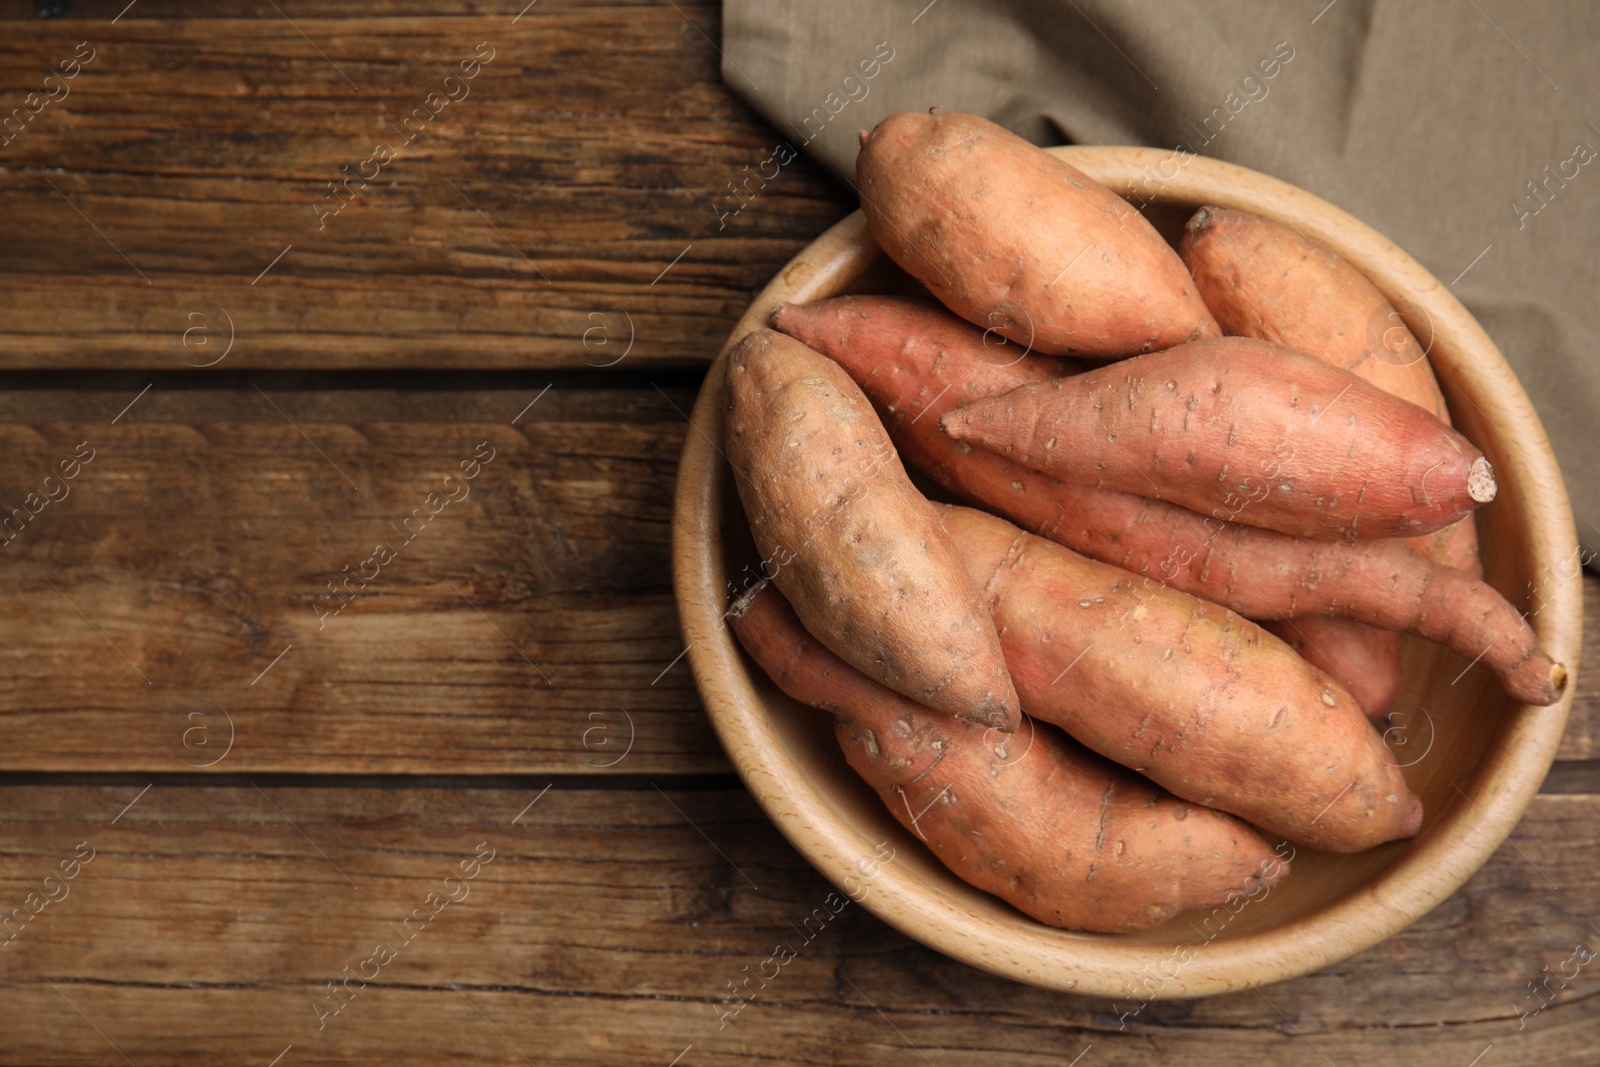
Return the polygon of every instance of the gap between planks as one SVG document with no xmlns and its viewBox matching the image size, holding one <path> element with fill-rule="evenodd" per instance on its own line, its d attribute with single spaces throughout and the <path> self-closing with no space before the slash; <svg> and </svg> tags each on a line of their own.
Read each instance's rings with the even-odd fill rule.
<svg viewBox="0 0 1600 1067">
<path fill-rule="evenodd" d="M 61 772 L 0 771 L 0 787 L 37 786 L 109 787 L 212 788 L 279 788 L 520 790 L 549 787 L 555 791 L 644 791 L 656 788 L 673 791 L 743 791 L 744 785 L 735 773 L 669 773 L 424 775 L 420 774 L 209 773 Z"/>
<path fill-rule="evenodd" d="M 663 773 L 541 774 L 463 774 L 215 773 L 63 772 L 0 771 L 0 787 L 34 786 L 137 787 L 153 784 L 162 788 L 248 788 L 253 785 L 278 788 L 521 790 L 547 786 L 556 791 L 643 791 L 655 788 L 670 791 L 743 791 L 745 787 L 736 773 L 667 772 Z M 1556 761 L 1540 789 L 1540 795 L 1600 795 L 1600 759 Z"/>
</svg>

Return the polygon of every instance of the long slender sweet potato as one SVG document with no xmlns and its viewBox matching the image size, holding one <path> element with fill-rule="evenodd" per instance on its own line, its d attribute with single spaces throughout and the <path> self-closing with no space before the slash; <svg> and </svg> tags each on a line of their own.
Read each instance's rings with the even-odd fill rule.
<svg viewBox="0 0 1600 1067">
<path fill-rule="evenodd" d="M 1083 557 L 985 513 L 949 505 L 941 510 L 945 527 L 990 603 L 1015 683 L 1029 715 L 1059 725 L 1084 745 L 1151 778 L 1181 798 L 1225 810 L 1298 843 L 1338 852 L 1358 851 L 1418 832 L 1423 810 L 1385 746 L 1348 693 L 1259 626 L 1218 606 Z"/>
<path fill-rule="evenodd" d="M 1347 370 L 1387 392 L 1427 410 L 1448 425 L 1450 416 L 1423 349 L 1389 301 L 1362 273 L 1331 250 L 1321 248 L 1290 227 L 1248 212 L 1204 206 L 1190 219 L 1179 250 L 1204 299 L 1225 332 L 1286 345 Z M 1399 688 L 1401 667 L 1397 637 L 1355 622 L 1301 620 L 1295 623 L 1268 623 L 1266 627 L 1347 687 L 1372 719 L 1385 715 Z M 1481 576 L 1475 525 L 1470 515 L 1433 533 L 1407 539 L 1414 550 L 1439 562 Z"/>
<path fill-rule="evenodd" d="M 1310 664 L 1327 674 L 1349 692 L 1367 717 L 1376 722 L 1385 719 L 1398 694 L 1402 676 L 1402 666 L 1398 637 L 1394 631 L 1379 629 L 1351 619 L 1328 616 L 1262 621 L 1263 628 L 1284 642 Z"/>
<path fill-rule="evenodd" d="M 782 304 L 771 315 L 771 325 L 839 363 L 871 398 L 892 398 L 893 421 L 927 414 L 925 429 L 948 441 L 938 428 L 939 415 L 971 400 L 998 395 L 1027 382 L 1044 382 L 1083 371 L 1082 363 L 1029 351 L 1023 345 L 994 337 L 925 299 L 885 296 L 841 296 L 806 305 Z"/>
<path fill-rule="evenodd" d="M 1189 221 L 1179 251 L 1208 307 L 1226 333 L 1287 345 L 1353 373 L 1384 391 L 1422 407 L 1447 424 L 1451 421 L 1426 353 L 1394 307 L 1362 273 L 1335 252 L 1315 244 L 1287 225 L 1247 212 L 1210 206 L 1201 208 Z M 1434 533 L 1411 539 L 1414 549 L 1436 561 L 1481 575 L 1475 526 L 1469 516 Z"/>
<path fill-rule="evenodd" d="M 802 628 L 789 605 L 770 587 L 757 587 L 743 598 L 728 621 L 748 653 L 790 697 L 833 714 L 838 739 L 851 766 L 875 789 L 896 819 L 920 838 L 956 875 L 1046 924 L 1080 930 L 1123 932 L 1150 927 L 1183 910 L 1217 903 L 1280 881 L 1288 871 L 1254 830 L 1232 816 L 1182 802 L 1130 772 L 1088 752 L 1050 726 L 1026 720 L 1021 733 L 1008 736 L 938 714 L 872 681 L 833 655 Z"/>
<path fill-rule="evenodd" d="M 911 484 L 881 424 L 864 395 L 837 364 L 785 335 L 759 329 L 737 344 L 725 361 L 728 407 L 725 440 L 741 500 L 766 564 L 810 631 L 842 658 L 892 689 L 944 711 L 1010 731 L 1020 723 L 1020 711 L 993 626 L 929 504 Z"/>
<path fill-rule="evenodd" d="M 870 133 L 863 131 L 856 175 L 868 228 L 887 254 L 964 319 L 1044 353 L 1115 359 L 1220 333 L 1178 257 L 1147 221 L 1126 202 L 1077 169 L 989 121 L 969 114 L 899 113 L 886 118 Z"/>
<path fill-rule="evenodd" d="M 1565 689 L 1566 671 L 1542 650 L 1523 616 L 1491 587 L 1463 573 L 1431 563 L 1398 541 L 1382 539 L 1350 543 L 1303 539 L 1199 515 L 1184 508 L 1128 493 L 1061 482 L 945 435 L 938 427 L 939 418 L 959 406 L 1052 376 L 1060 364 L 1035 358 L 1000 357 L 974 330 L 925 305 L 890 297 L 845 297 L 804 306 L 784 305 L 773 318 L 778 327 L 838 360 L 871 398 L 906 460 L 953 494 L 1010 517 L 1027 530 L 1089 556 L 1223 605 L 1253 619 L 1333 615 L 1359 619 L 1379 628 L 1414 632 L 1489 666 L 1514 698 L 1536 704 L 1554 703 Z"/>
<path fill-rule="evenodd" d="M 1049 383 L 1025 385 L 1005 395 L 976 402 L 940 420 L 947 433 L 1063 479 L 1150 495 L 1219 517 L 1298 536 L 1336 538 L 1411 536 L 1443 528 L 1494 496 L 1494 480 L 1488 461 L 1467 439 L 1418 407 L 1391 396 L 1349 373 L 1288 348 L 1249 338 L 1227 337 L 1197 341 Z"/>
</svg>

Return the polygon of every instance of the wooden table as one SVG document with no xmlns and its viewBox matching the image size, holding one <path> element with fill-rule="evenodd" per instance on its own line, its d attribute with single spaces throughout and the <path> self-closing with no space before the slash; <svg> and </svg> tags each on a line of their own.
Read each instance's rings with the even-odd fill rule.
<svg viewBox="0 0 1600 1067">
<path fill-rule="evenodd" d="M 1600 948 L 1600 771 L 1594 735 L 1600 687 L 1583 682 L 1560 762 L 1515 835 L 1460 893 L 1406 933 L 1326 973 L 1200 1002 L 1155 1003 L 1125 1021 L 1113 1003 L 1022 988 L 948 961 L 850 907 L 745 1007 L 729 991 L 830 891 L 745 795 L 710 733 L 685 667 L 668 577 L 668 528 L 674 467 L 703 368 L 748 298 L 797 248 L 853 207 L 847 190 L 799 160 L 733 215 L 730 188 L 782 141 L 718 81 L 719 11 L 712 0 L 625 4 L 380 1 L 81 1 L 71 19 L 41 23 L 22 0 L 3 0 L 0 23 L 5 108 L 27 106 L 1 144 L 0 442 L 0 560 L 7 605 L 0 688 L 0 868 L 13 916 L 0 939 L 0 1062 L 606 1064 L 818 1063 L 1595 1064 L 1600 1023 L 1600 967 L 1566 963 L 1580 942 Z"/>
</svg>

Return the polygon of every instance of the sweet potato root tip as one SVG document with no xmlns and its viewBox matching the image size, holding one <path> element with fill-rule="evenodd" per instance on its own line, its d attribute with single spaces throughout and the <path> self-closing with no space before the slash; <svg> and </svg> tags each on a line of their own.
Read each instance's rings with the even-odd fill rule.
<svg viewBox="0 0 1600 1067">
<path fill-rule="evenodd" d="M 1497 486 L 1492 466 L 1485 457 L 1478 457 L 1470 467 L 1467 476 L 1467 484 L 1470 497 L 1481 504 L 1494 500 L 1497 494 Z"/>
<path fill-rule="evenodd" d="M 1539 654 L 1549 666 L 1542 672 L 1544 676 L 1542 684 L 1526 687 L 1518 684 L 1517 679 L 1513 679 L 1506 687 L 1509 694 L 1526 703 L 1537 706 L 1550 706 L 1559 702 L 1565 692 L 1567 681 L 1567 671 L 1564 664 L 1550 660 L 1541 650 Z M 1521 672 L 1529 674 L 1534 672 Z"/>
<path fill-rule="evenodd" d="M 1540 649 L 1536 649 L 1525 668 L 1515 672 L 1506 687 L 1511 696 L 1523 702 L 1538 706 L 1550 706 L 1559 702 L 1565 693 L 1569 676 L 1564 664 L 1551 659 Z"/>
</svg>

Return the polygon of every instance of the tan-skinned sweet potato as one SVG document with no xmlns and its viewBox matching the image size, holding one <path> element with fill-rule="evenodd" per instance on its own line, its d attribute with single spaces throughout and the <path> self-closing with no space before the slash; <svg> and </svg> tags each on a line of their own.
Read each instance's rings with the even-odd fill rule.
<svg viewBox="0 0 1600 1067">
<path fill-rule="evenodd" d="M 1517 610 L 1487 584 L 1418 556 L 1399 540 L 1332 542 L 1298 538 L 1203 516 L 1171 504 L 1124 492 L 1063 483 L 991 453 L 951 439 L 938 428 L 939 417 L 968 403 L 1032 381 L 1050 380 L 1061 368 L 1059 361 L 1004 356 L 967 325 L 935 308 L 893 297 L 845 297 L 804 306 L 784 305 L 773 317 L 780 328 L 837 360 L 868 394 L 906 460 L 952 494 L 1004 515 L 1028 530 L 1096 559 L 1216 602 L 1253 619 L 1333 615 L 1357 619 L 1379 628 L 1414 632 L 1489 666 L 1514 698 L 1536 704 L 1552 704 L 1566 688 L 1566 671 L 1539 648 L 1535 634 Z"/>
<path fill-rule="evenodd" d="M 1377 723 L 1385 719 L 1397 698 L 1402 678 L 1402 664 L 1398 636 L 1394 631 L 1379 629 L 1351 619 L 1331 617 L 1302 617 L 1261 622 L 1263 628 L 1281 640 L 1308 662 L 1338 682 L 1354 699 L 1369 719 Z"/>
<path fill-rule="evenodd" d="M 1287 345 L 1351 372 L 1388 393 L 1422 407 L 1449 425 L 1451 419 L 1426 354 L 1398 312 L 1366 276 L 1332 250 L 1322 248 L 1289 226 L 1248 212 L 1210 206 L 1201 208 L 1189 221 L 1179 251 L 1208 307 L 1225 333 Z M 1469 517 L 1431 534 L 1411 539 L 1414 549 L 1438 562 L 1481 575 L 1475 526 Z"/>
<path fill-rule="evenodd" d="M 812 638 L 774 588 L 760 585 L 742 597 L 728 622 L 751 657 L 789 697 L 833 714 L 836 734 L 851 767 L 869 783 L 899 822 L 920 838 L 953 873 L 1043 923 L 1071 929 L 1118 933 L 1147 928 L 1178 913 L 1257 891 L 1282 879 L 1288 870 L 1253 829 L 1232 816 L 1180 801 L 1138 776 L 1083 749 L 1053 727 L 1026 719 L 1020 733 L 1007 735 L 930 710 L 876 683 L 845 663 Z"/>
<path fill-rule="evenodd" d="M 1197 341 L 1077 375 L 1025 386 L 945 415 L 940 422 L 948 434 L 1068 481 L 1154 496 L 1200 513 L 1303 537 L 1351 539 L 1418 535 L 1445 527 L 1494 497 L 1493 473 L 1485 457 L 1467 439 L 1420 408 L 1391 396 L 1345 371 L 1289 348 L 1249 338 L 1227 337 Z"/>
<path fill-rule="evenodd" d="M 1029 715 L 1060 726 L 1084 745 L 1147 776 L 1181 798 L 1227 811 L 1298 843 L 1336 852 L 1354 852 L 1418 832 L 1422 802 L 1408 790 L 1403 773 L 1350 695 L 1250 620 L 1206 601 L 1089 559 L 977 510 L 945 505 L 941 510 L 945 528 L 989 601 L 1015 683 Z"/>
<path fill-rule="evenodd" d="M 1176 254 L 1136 209 L 1082 172 L 990 121 L 968 114 L 899 113 L 863 133 L 856 178 L 869 231 L 890 256 L 961 317 L 1040 352 L 1111 360 L 1220 333 Z"/>
<path fill-rule="evenodd" d="M 991 623 L 929 504 L 911 484 L 881 424 L 864 395 L 839 365 L 783 334 L 758 329 L 732 349 L 726 359 L 727 418 L 724 446 L 763 562 L 810 632 L 845 660 L 888 687 L 948 713 L 1011 731 L 1020 723 L 1020 709 Z"/>
</svg>

